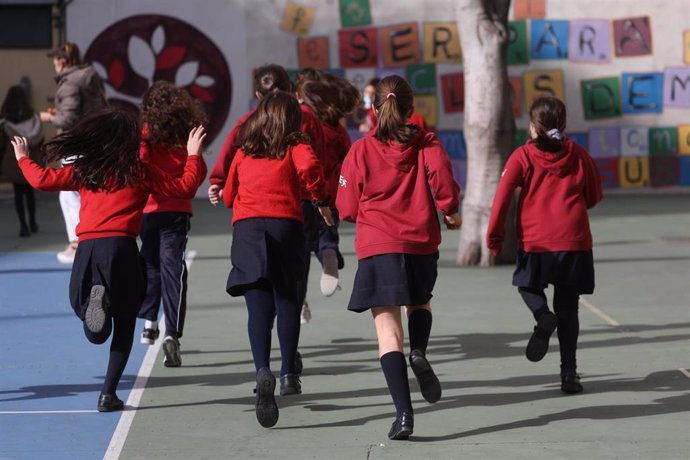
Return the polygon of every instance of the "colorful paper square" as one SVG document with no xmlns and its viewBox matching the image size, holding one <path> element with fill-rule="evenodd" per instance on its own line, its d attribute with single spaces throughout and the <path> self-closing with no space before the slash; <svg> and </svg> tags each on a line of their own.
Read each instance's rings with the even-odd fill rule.
<svg viewBox="0 0 690 460">
<path fill-rule="evenodd" d="M 424 62 L 429 63 L 453 63 L 460 64 L 462 59 L 460 40 L 456 22 L 426 22 L 423 24 L 424 32 L 424 45 L 423 52 Z"/>
<path fill-rule="evenodd" d="M 528 131 L 524 129 L 517 129 L 515 133 L 514 143 L 513 148 L 514 150 L 524 145 L 528 139 Z"/>
<path fill-rule="evenodd" d="M 648 134 L 648 140 L 650 155 L 674 155 L 678 153 L 678 127 L 650 127 Z"/>
<path fill-rule="evenodd" d="M 424 95 L 422 96 L 415 96 L 414 101 L 414 107 L 416 112 L 422 115 L 429 127 L 437 126 L 438 122 L 438 100 L 436 95 Z"/>
<path fill-rule="evenodd" d="M 663 82 L 664 103 L 664 107 L 690 108 L 690 67 L 667 67 L 664 72 L 663 76 L 664 84 Z"/>
<path fill-rule="evenodd" d="M 584 132 L 567 132 L 566 134 L 568 138 L 586 150 L 589 150 L 588 133 Z"/>
<path fill-rule="evenodd" d="M 545 18 L 545 0 L 514 0 L 514 15 L 516 19 Z"/>
<path fill-rule="evenodd" d="M 375 77 L 376 73 L 376 68 L 349 68 L 345 70 L 345 77 L 361 92 L 370 80 Z"/>
<path fill-rule="evenodd" d="M 416 22 L 407 23 L 383 27 L 379 28 L 379 33 L 381 44 L 381 51 L 384 67 L 399 67 L 419 63 L 421 57 L 418 26 Z"/>
<path fill-rule="evenodd" d="M 527 30 L 527 22 L 523 20 L 521 21 L 510 21 L 508 24 L 508 41 L 507 54 L 506 56 L 508 65 L 525 65 L 529 63 L 529 54 Z"/>
<path fill-rule="evenodd" d="M 413 64 L 406 67 L 406 79 L 412 88 L 415 95 L 423 95 L 436 94 L 436 68 L 435 64 Z"/>
<path fill-rule="evenodd" d="M 441 82 L 444 113 L 455 113 L 464 111 L 464 103 L 465 99 L 464 90 L 464 76 L 462 72 L 446 74 L 441 76 Z"/>
<path fill-rule="evenodd" d="M 583 62 L 604 63 L 610 61 L 611 57 L 611 41 L 610 22 L 607 20 L 586 20 L 573 20 L 570 22 L 569 43 L 568 47 L 570 60 L 576 62 Z"/>
<path fill-rule="evenodd" d="M 651 26 L 649 17 L 635 17 L 631 18 L 626 18 L 613 21 L 615 56 L 622 57 L 646 55 L 652 54 L 652 41 Z"/>
<path fill-rule="evenodd" d="M 298 60 L 300 68 L 309 68 L 325 69 L 330 66 L 329 51 L 329 37 L 309 37 L 307 38 L 299 38 L 297 42 L 298 46 Z"/>
<path fill-rule="evenodd" d="M 378 48 L 377 33 L 377 28 L 359 28 L 355 29 L 340 30 L 338 33 L 339 41 L 339 55 L 341 67 L 348 68 L 377 67 L 379 58 Z"/>
<path fill-rule="evenodd" d="M 592 128 L 589 132 L 589 152 L 592 157 L 599 158 L 616 157 L 620 156 L 620 128 L 612 127 L 610 128 Z"/>
<path fill-rule="evenodd" d="M 452 159 L 467 159 L 467 149 L 463 131 L 459 130 L 445 130 L 438 132 L 438 137 L 441 142 L 448 153 L 449 157 Z"/>
<path fill-rule="evenodd" d="M 690 64 L 690 30 L 687 30 L 683 32 L 683 60 L 685 64 Z"/>
<path fill-rule="evenodd" d="M 513 112 L 513 116 L 517 118 L 521 117 L 523 113 L 522 109 L 523 107 L 523 98 L 524 94 L 523 87 L 523 81 L 521 77 L 509 77 L 508 80 L 512 92 L 511 97 Z"/>
<path fill-rule="evenodd" d="M 530 33 L 531 58 L 537 60 L 548 60 L 553 59 L 560 60 L 568 58 L 568 39 L 569 21 L 563 20 L 532 20 L 530 27 L 531 35 Z"/>
<path fill-rule="evenodd" d="M 622 97 L 623 113 L 628 114 L 653 113 L 662 113 L 662 95 L 663 75 L 660 73 L 622 73 Z"/>
<path fill-rule="evenodd" d="M 280 27 L 284 31 L 298 35 L 305 36 L 309 34 L 316 12 L 316 8 L 307 6 L 293 2 L 288 2 L 285 9 Z"/>
<path fill-rule="evenodd" d="M 350 27 L 370 25 L 372 21 L 369 0 L 339 0 L 339 6 L 341 22 L 342 27 Z"/>
<path fill-rule="evenodd" d="M 645 156 L 649 155 L 648 132 L 648 127 L 641 127 L 635 126 L 633 127 L 620 127 L 620 148 L 621 156 Z"/>
<path fill-rule="evenodd" d="M 690 185 L 690 156 L 678 156 L 679 164 L 679 185 Z"/>
<path fill-rule="evenodd" d="M 619 179 L 621 188 L 637 188 L 646 187 L 650 185 L 649 157 L 621 157 L 619 161 Z"/>
<path fill-rule="evenodd" d="M 690 155 L 690 125 L 680 125 L 678 128 L 678 150 L 681 155 Z"/>
<path fill-rule="evenodd" d="M 619 158 L 615 157 L 610 158 L 596 158 L 594 159 L 602 181 L 602 186 L 606 189 L 617 188 L 620 186 L 619 175 L 620 175 Z"/>
<path fill-rule="evenodd" d="M 584 113 L 585 120 L 594 120 L 621 116 L 621 99 L 619 82 L 617 77 L 611 77 L 609 78 L 604 78 L 581 81 L 581 90 Z"/>
<path fill-rule="evenodd" d="M 678 185 L 680 176 L 679 163 L 679 156 L 656 156 L 649 158 L 650 166 L 650 185 L 653 187 L 662 187 Z"/>
<path fill-rule="evenodd" d="M 528 71 L 523 74 L 525 107 L 525 111 L 529 112 L 531 105 L 535 99 L 541 96 L 554 96 L 565 101 L 565 94 L 564 79 L 562 70 L 537 70 L 535 71 Z"/>
</svg>

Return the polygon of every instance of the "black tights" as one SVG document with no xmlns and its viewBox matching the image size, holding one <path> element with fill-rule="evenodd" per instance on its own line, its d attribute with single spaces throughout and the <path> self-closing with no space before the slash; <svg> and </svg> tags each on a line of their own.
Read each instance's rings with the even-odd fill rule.
<svg viewBox="0 0 690 460">
<path fill-rule="evenodd" d="M 263 367 L 270 367 L 270 357 L 272 330 L 274 318 L 277 313 L 277 329 L 281 352 L 281 376 L 286 374 L 295 372 L 294 366 L 300 331 L 300 318 L 301 304 L 294 295 L 286 295 L 267 283 L 266 284 L 246 291 L 244 295 L 248 312 L 248 333 L 255 366 L 257 371 Z"/>
<path fill-rule="evenodd" d="M 26 198 L 26 208 L 28 209 L 29 221 L 33 226 L 36 222 L 36 206 L 34 189 L 28 184 L 13 183 L 14 193 L 14 203 L 21 227 L 24 228 L 28 228 L 26 218 L 24 202 Z"/>
<path fill-rule="evenodd" d="M 114 394 L 119 383 L 129 358 L 133 343 L 134 335 L 136 324 L 136 311 L 133 314 L 120 316 L 129 316 L 125 318 L 117 317 L 113 319 L 113 330 L 107 371 L 101 393 L 104 394 Z M 94 337 L 85 329 L 88 339 L 93 343 L 98 343 L 98 339 Z"/>
<path fill-rule="evenodd" d="M 560 347 L 561 361 L 561 373 L 576 372 L 576 354 L 579 331 L 578 305 L 579 299 L 579 292 L 571 286 L 557 285 L 554 287 L 553 308 L 558 320 L 557 333 Z M 549 311 L 546 297 L 543 289 L 520 287 L 518 291 L 538 322 L 541 315 Z"/>
</svg>

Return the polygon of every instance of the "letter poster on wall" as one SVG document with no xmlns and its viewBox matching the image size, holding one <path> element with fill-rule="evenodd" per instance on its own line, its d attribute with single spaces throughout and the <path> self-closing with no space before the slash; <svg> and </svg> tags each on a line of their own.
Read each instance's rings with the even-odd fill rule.
<svg viewBox="0 0 690 460">
<path fill-rule="evenodd" d="M 657 156 L 649 158 L 650 176 L 650 185 L 653 187 L 658 187 L 673 186 L 679 184 L 679 157 L 675 156 Z"/>
<path fill-rule="evenodd" d="M 518 118 L 522 116 L 523 98 L 523 81 L 521 77 L 512 77 L 512 76 L 508 78 L 509 86 L 510 84 L 512 92 L 511 97 L 512 101 L 513 113 L 514 117 Z"/>
<path fill-rule="evenodd" d="M 443 101 L 444 113 L 452 113 L 463 112 L 465 99 L 464 90 L 464 74 L 459 72 L 442 75 L 441 78 L 441 82 Z"/>
<path fill-rule="evenodd" d="M 690 30 L 686 30 L 683 34 L 683 49 L 684 63 L 686 64 L 690 64 Z"/>
<path fill-rule="evenodd" d="M 307 6 L 292 2 L 288 2 L 286 6 L 280 28 L 285 31 L 296 34 L 301 36 L 305 36 L 309 34 L 316 12 L 316 8 Z"/>
<path fill-rule="evenodd" d="M 345 68 L 378 67 L 378 52 L 377 29 L 370 26 L 370 28 L 362 28 L 342 30 L 338 31 L 340 65 Z"/>
<path fill-rule="evenodd" d="M 545 17 L 545 0 L 514 0 L 514 15 L 516 19 L 528 19 L 532 18 L 536 19 Z"/>
<path fill-rule="evenodd" d="M 617 77 L 586 80 L 581 81 L 581 91 L 585 120 L 594 120 L 621 116 L 621 99 L 619 82 Z"/>
<path fill-rule="evenodd" d="M 459 35 L 456 22 L 429 22 L 423 24 L 424 30 L 424 47 L 423 52 L 424 62 L 429 63 L 461 63 L 461 51 Z"/>
<path fill-rule="evenodd" d="M 525 65 L 529 63 L 529 53 L 527 31 L 527 22 L 523 20 L 524 21 L 511 21 L 508 25 L 508 41 L 507 54 L 506 56 L 508 65 Z"/>
<path fill-rule="evenodd" d="M 415 95 L 431 95 L 436 94 L 436 68 L 435 64 L 413 64 L 406 67 L 406 78 L 412 88 Z"/>
<path fill-rule="evenodd" d="M 662 113 L 662 95 L 663 75 L 660 73 L 622 73 L 622 97 L 623 113 L 628 114 L 653 113 Z"/>
<path fill-rule="evenodd" d="M 429 126 L 437 126 L 438 120 L 438 101 L 436 95 L 414 96 L 414 105 L 415 111 L 423 117 L 428 127 Z"/>
<path fill-rule="evenodd" d="M 589 152 L 592 157 L 599 158 L 616 157 L 620 155 L 620 132 L 619 128 L 613 127 L 608 128 L 594 128 L 590 129 L 588 137 L 589 139 Z"/>
<path fill-rule="evenodd" d="M 420 51 L 418 26 L 416 22 L 383 27 L 379 29 L 381 44 L 381 50 L 384 67 L 401 67 L 420 62 Z"/>
<path fill-rule="evenodd" d="M 678 151 L 678 131 L 677 127 L 650 127 L 648 135 L 648 142 L 650 155 L 675 155 Z"/>
<path fill-rule="evenodd" d="M 329 51 L 329 37 L 314 37 L 302 38 L 302 37 L 298 39 L 298 60 L 300 68 L 305 68 L 309 67 L 321 69 L 325 69 L 330 66 Z"/>
<path fill-rule="evenodd" d="M 622 157 L 619 161 L 619 179 L 621 188 L 638 188 L 650 186 L 650 178 L 649 157 Z"/>
<path fill-rule="evenodd" d="M 652 42 L 651 27 L 649 17 L 636 17 L 632 18 L 627 18 L 613 21 L 615 55 L 619 57 L 638 56 L 652 54 Z"/>
<path fill-rule="evenodd" d="M 568 49 L 571 61 L 578 62 L 583 62 L 604 63 L 610 61 L 611 57 L 611 49 L 610 42 L 611 40 L 609 22 L 608 20 L 572 20 L 570 23 L 569 42 Z"/>
<path fill-rule="evenodd" d="M 620 127 L 620 146 L 621 156 L 644 156 L 649 155 L 648 132 L 648 127 L 633 126 L 631 127 Z"/>
<path fill-rule="evenodd" d="M 532 20 L 530 26 L 531 34 L 530 38 L 531 52 L 531 58 L 539 60 L 556 59 L 568 59 L 568 39 L 569 21 L 563 20 Z"/>
<path fill-rule="evenodd" d="M 611 157 L 613 158 L 596 158 L 594 159 L 601 178 L 602 178 L 602 184 L 603 188 L 619 188 L 620 184 L 619 177 L 620 173 L 619 158 Z"/>
<path fill-rule="evenodd" d="M 342 27 L 349 27 L 369 25 L 371 24 L 371 17 L 369 0 L 340 0 L 339 4 L 340 8 L 340 15 Z"/>
<path fill-rule="evenodd" d="M 678 150 L 681 155 L 690 155 L 690 125 L 680 125 L 678 128 Z"/>
<path fill-rule="evenodd" d="M 565 101 L 564 90 L 564 80 L 562 70 L 538 70 L 525 72 L 523 75 L 524 86 L 523 87 L 526 111 L 529 111 L 530 106 L 537 97 L 544 96 L 554 96 Z"/>
<path fill-rule="evenodd" d="M 667 67 L 664 72 L 663 77 L 664 106 L 669 107 L 677 107 L 690 108 L 690 67 Z"/>
</svg>

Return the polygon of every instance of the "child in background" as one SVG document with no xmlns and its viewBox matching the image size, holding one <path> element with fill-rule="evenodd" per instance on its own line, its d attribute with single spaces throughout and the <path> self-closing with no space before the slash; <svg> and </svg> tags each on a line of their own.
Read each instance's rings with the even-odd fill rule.
<svg viewBox="0 0 690 460">
<path fill-rule="evenodd" d="M 426 402 L 435 403 L 441 398 L 441 385 L 426 357 L 432 321 L 430 301 L 437 274 L 438 247 L 442 238 L 436 209 L 442 212 L 447 228 L 460 228 L 461 220 L 457 213 L 459 205 L 459 188 L 453 178 L 450 159 L 435 134 L 406 122 L 413 109 L 413 94 L 410 85 L 399 76 L 385 77 L 378 85 L 376 92 L 377 127 L 365 137 L 355 142 L 343 163 L 336 202 L 341 218 L 356 223 L 355 249 L 359 261 L 348 309 L 355 312 L 372 311 L 379 345 L 380 363 L 396 409 L 396 417 L 388 434 L 390 439 L 407 439 L 413 432 L 414 422 L 405 357 L 403 351 L 403 332 L 400 307 L 405 306 L 407 312 L 410 348 L 409 362 Z"/>
<path fill-rule="evenodd" d="M 163 364 L 167 367 L 179 367 L 181 363 L 179 339 L 182 337 L 186 313 L 187 281 L 187 269 L 185 261 L 185 253 L 192 212 L 192 201 L 188 199 L 169 198 L 158 194 L 151 194 L 147 201 L 141 226 L 140 238 L 142 243 L 140 252 L 146 264 L 146 296 L 140 308 L 138 317 L 146 320 L 140 341 L 145 344 L 153 344 L 159 335 L 158 316 L 162 299 L 166 331 L 162 347 L 165 356 Z M 193 127 L 201 125 L 207 121 L 201 105 L 191 97 L 187 91 L 165 81 L 157 81 L 145 93 L 142 104 L 142 116 L 143 124 L 140 157 L 143 162 L 152 164 L 174 177 L 183 175 L 187 154 L 185 142 L 188 134 Z"/>
<path fill-rule="evenodd" d="M 255 110 L 251 110 L 241 117 L 237 122 L 224 142 L 209 177 L 210 186 L 208 190 L 209 201 L 215 206 L 222 198 L 222 193 L 231 163 L 238 148 L 236 144 L 236 137 L 241 126 Z M 254 94 L 257 100 L 261 100 L 266 94 L 279 90 L 289 92 L 291 88 L 292 84 L 288 74 L 283 67 L 275 64 L 270 64 L 254 69 L 253 76 Z"/>
<path fill-rule="evenodd" d="M 76 231 L 79 241 L 71 276 L 69 291 L 71 305 L 77 315 L 84 323 L 84 331 L 89 342 L 103 344 L 113 331 L 109 360 L 105 379 L 97 405 L 98 412 L 120 411 L 125 405 L 116 395 L 117 386 L 127 363 L 133 342 L 137 314 L 144 292 L 144 281 L 136 239 L 139 232 L 144 207 L 150 193 L 179 198 L 192 198 L 205 174 L 207 168 L 199 154 L 205 134 L 201 126 L 190 131 L 187 144 L 188 156 L 184 173 L 180 179 L 174 179 L 156 168 L 143 165 L 139 158 L 140 129 L 136 115 L 121 109 L 108 109 L 88 116 L 71 129 L 62 133 L 46 145 L 47 160 L 52 161 L 75 156 L 74 162 L 60 169 L 42 168 L 29 158 L 27 140 L 16 136 L 12 142 L 20 168 L 31 185 L 36 188 L 49 191 L 68 190 L 79 191 L 81 197 L 80 220 Z"/>
<path fill-rule="evenodd" d="M 302 214 L 299 202 L 301 183 L 317 201 L 318 209 L 328 224 L 332 224 L 322 168 L 304 135 L 300 132 L 301 112 L 297 100 L 288 93 L 280 91 L 268 94 L 261 100 L 257 109 L 245 122 L 238 133 L 237 142 L 241 146 L 232 163 L 223 195 L 224 203 L 233 210 L 233 235 L 231 251 L 232 269 L 228 277 L 227 292 L 232 296 L 244 296 L 248 312 L 248 333 L 256 370 L 256 418 L 263 427 L 275 426 L 279 415 L 274 396 L 275 378 L 270 369 L 270 352 L 273 321 L 277 314 L 277 328 L 281 351 L 280 394 L 284 396 L 301 393 L 301 386 L 295 363 L 300 327 L 300 313 L 304 265 L 304 241 L 302 227 Z"/>
<path fill-rule="evenodd" d="M 303 104 L 310 107 L 320 122 L 324 136 L 325 155 L 323 165 L 328 189 L 331 200 L 331 209 L 335 224 L 334 226 L 326 226 L 321 218 L 313 212 L 313 206 L 306 206 L 309 213 L 305 212 L 305 221 L 309 216 L 318 222 L 318 245 L 315 253 L 323 268 L 320 284 L 322 294 L 328 297 L 334 294 L 338 287 L 338 270 L 343 268 L 344 261 L 338 247 L 339 239 L 337 228 L 339 220 L 335 204 L 335 200 L 342 163 L 351 145 L 349 134 L 340 121 L 355 109 L 359 101 L 359 91 L 347 79 L 325 73 L 317 80 L 309 80 L 303 83 L 302 88 Z"/>
<path fill-rule="evenodd" d="M 40 147 L 43 141 L 42 126 L 39 115 L 32 110 L 27 93 L 21 86 L 11 86 L 8 91 L 0 109 L 0 152 L 4 152 L 2 156 L 2 178 L 13 183 L 15 209 L 18 216 L 20 226 L 19 237 L 27 237 L 34 233 L 38 232 L 38 225 L 36 221 L 36 205 L 34 189 L 30 186 L 19 169 L 12 153 L 11 140 L 16 136 L 27 138 L 30 156 L 36 162 L 41 156 Z M 27 220 L 26 211 L 28 211 L 28 223 Z"/>
<path fill-rule="evenodd" d="M 359 131 L 362 133 L 366 133 L 375 127 L 374 100 L 376 91 L 376 87 L 381 79 L 376 77 L 369 80 L 364 87 L 362 91 L 362 99 L 363 107 L 366 111 L 366 117 L 363 123 L 360 124 Z"/>
<path fill-rule="evenodd" d="M 579 331 L 578 304 L 580 294 L 591 294 L 594 289 L 594 273 L 591 235 L 587 210 L 597 204 L 602 198 L 602 184 L 596 165 L 585 150 L 564 135 L 566 124 L 566 109 L 562 101 L 554 97 L 540 97 L 534 101 L 530 109 L 530 138 L 525 145 L 515 150 L 507 161 L 495 196 L 487 234 L 487 245 L 495 256 L 500 252 L 505 234 L 505 220 L 514 191 L 520 186 L 516 232 L 519 246 L 516 269 L 513 276 L 513 282 L 537 322 L 526 349 L 526 358 L 531 361 L 540 361 L 547 353 L 550 336 L 557 327 L 561 358 L 561 390 L 566 393 L 580 393 L 583 388 L 576 370 L 576 350 Z M 544 291 L 548 284 L 554 284 L 553 314 L 549 309 Z"/>
</svg>

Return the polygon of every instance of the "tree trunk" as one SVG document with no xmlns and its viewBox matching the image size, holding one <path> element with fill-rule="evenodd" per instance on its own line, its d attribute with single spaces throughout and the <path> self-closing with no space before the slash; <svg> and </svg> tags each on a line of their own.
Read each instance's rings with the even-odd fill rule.
<svg viewBox="0 0 690 460">
<path fill-rule="evenodd" d="M 467 179 L 462 208 L 463 222 L 456 262 L 462 265 L 487 265 L 514 260 L 515 252 L 515 240 L 512 222 L 510 215 L 504 248 L 498 259 L 494 259 L 485 244 L 485 236 L 493 200 L 502 168 L 512 150 L 515 134 L 515 122 L 512 110 L 511 93 L 507 75 L 506 50 L 508 39 L 507 22 L 510 0 L 456 0 L 456 14 L 462 49 L 465 92 L 464 133 L 468 152 Z"/>
</svg>

